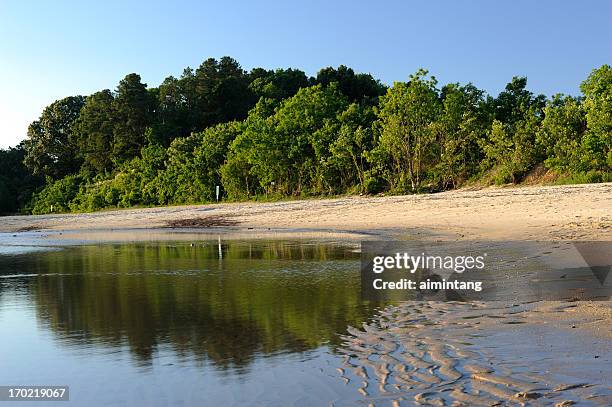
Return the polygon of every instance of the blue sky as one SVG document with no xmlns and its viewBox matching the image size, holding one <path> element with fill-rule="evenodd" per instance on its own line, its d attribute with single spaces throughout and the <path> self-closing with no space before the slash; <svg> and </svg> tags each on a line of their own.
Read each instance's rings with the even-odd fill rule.
<svg viewBox="0 0 612 407">
<path fill-rule="evenodd" d="M 0 147 L 14 145 L 24 138 L 28 123 L 37 118 L 44 107 L 56 99 L 75 94 L 88 94 L 104 88 L 113 88 L 126 73 L 137 72 L 149 86 L 157 86 L 167 75 L 179 76 L 185 66 L 197 67 L 206 57 L 233 56 L 247 69 L 259 66 L 266 68 L 297 67 L 312 75 L 322 67 L 344 64 L 362 72 L 368 72 L 387 83 L 404 80 L 421 66 L 428 69 L 442 82 L 471 82 L 492 94 L 499 92 L 513 75 L 527 75 L 532 91 L 549 95 L 558 92 L 577 94 L 579 84 L 593 68 L 612 61 L 612 2 L 608 1 L 419 1 L 204 1 L 90 1 L 22 1 L 2 0 L 0 6 Z"/>
</svg>

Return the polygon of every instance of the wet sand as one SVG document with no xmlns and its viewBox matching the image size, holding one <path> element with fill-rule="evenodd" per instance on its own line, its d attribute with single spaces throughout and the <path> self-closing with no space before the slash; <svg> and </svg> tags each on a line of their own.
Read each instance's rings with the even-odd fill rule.
<svg viewBox="0 0 612 407">
<path fill-rule="evenodd" d="M 405 302 L 385 309 L 361 327 L 349 327 L 340 351 L 345 354 L 344 365 L 337 370 L 337 377 L 360 394 L 366 404 L 381 405 L 572 405 L 612 405 L 611 361 L 612 355 L 612 307 L 610 301 L 551 302 L 540 301 L 532 303 L 495 303 Z M 452 191 L 433 195 L 374 197 L 359 197 L 266 203 L 242 203 L 108 211 L 86 214 L 4 217 L 0 222 L 0 245 L 56 245 L 123 241 L 272 238 L 304 237 L 340 240 L 383 239 L 416 239 L 426 241 L 503 241 L 516 240 L 565 241 L 612 240 L 612 183 L 548 187 L 494 188 Z M 208 227 L 169 228 L 177 222 L 190 225 L 198 218 Z M 222 226 L 215 226 L 212 219 L 223 219 Z"/>
<path fill-rule="evenodd" d="M 345 356 L 343 366 L 337 370 L 339 378 L 374 405 L 526 405 L 592 405 L 607 406 L 612 404 L 612 384 L 609 379 L 612 371 L 609 330 L 598 335 L 568 335 L 563 325 L 569 324 L 567 313 L 580 314 L 582 320 L 601 324 L 602 311 L 592 314 L 578 312 L 579 307 L 589 307 L 585 304 L 558 302 L 528 304 L 421 302 L 406 302 L 386 309 L 360 328 L 350 327 L 340 350 Z M 608 302 L 606 312 L 609 319 L 612 310 Z"/>
</svg>

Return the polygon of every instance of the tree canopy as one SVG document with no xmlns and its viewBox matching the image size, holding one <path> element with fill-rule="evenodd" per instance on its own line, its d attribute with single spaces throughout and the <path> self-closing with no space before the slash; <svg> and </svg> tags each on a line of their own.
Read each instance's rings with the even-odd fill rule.
<svg viewBox="0 0 612 407">
<path fill-rule="evenodd" d="M 297 68 L 244 70 L 234 58 L 207 59 L 195 69 L 186 68 L 180 77 L 169 76 L 157 87 L 148 87 L 135 72 L 125 76 L 113 90 L 105 89 L 86 96 L 70 96 L 51 103 L 29 127 L 26 138 L 19 147 L 0 151 L 0 213 L 98 210 L 102 208 L 208 202 L 215 200 L 215 188 L 220 185 L 223 199 L 250 199 L 379 192 L 404 193 L 435 192 L 471 183 L 520 183 L 534 168 L 547 168 L 558 182 L 595 182 L 611 180 L 612 154 L 612 68 L 607 64 L 593 70 L 581 85 L 581 96 L 555 95 L 550 98 L 530 92 L 526 77 L 515 76 L 497 96 L 488 95 L 471 83 L 441 84 L 423 68 L 388 87 L 367 73 L 358 73 L 346 66 L 322 68 L 313 78 Z"/>
</svg>

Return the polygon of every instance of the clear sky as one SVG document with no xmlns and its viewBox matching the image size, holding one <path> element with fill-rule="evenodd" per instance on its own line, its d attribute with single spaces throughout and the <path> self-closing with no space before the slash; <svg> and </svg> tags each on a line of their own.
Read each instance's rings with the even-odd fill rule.
<svg viewBox="0 0 612 407">
<path fill-rule="evenodd" d="M 113 89 L 126 73 L 137 72 L 149 86 L 157 86 L 167 75 L 179 76 L 185 66 L 197 67 L 206 57 L 233 56 L 246 69 L 260 66 L 265 68 L 296 67 L 311 75 L 323 67 L 344 64 L 362 72 L 367 72 L 387 83 L 404 80 L 421 66 L 428 69 L 442 82 L 470 82 L 496 95 L 514 75 L 527 75 L 531 90 L 549 95 L 558 92 L 577 94 L 579 84 L 593 68 L 612 61 L 612 1 L 514 0 L 450 1 L 339 1 L 203 1 L 25 1 L 1 0 L 0 9 L 0 147 L 15 145 L 25 137 L 27 126 L 52 101 L 69 95 L 86 94 L 105 88 Z"/>
</svg>

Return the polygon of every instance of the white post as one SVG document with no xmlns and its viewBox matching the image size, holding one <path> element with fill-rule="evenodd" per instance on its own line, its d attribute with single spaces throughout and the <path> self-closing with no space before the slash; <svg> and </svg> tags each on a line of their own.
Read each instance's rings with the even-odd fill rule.
<svg viewBox="0 0 612 407">
<path fill-rule="evenodd" d="M 218 184 L 216 187 L 216 199 L 218 203 L 219 200 L 220 191 L 220 187 Z"/>
</svg>

